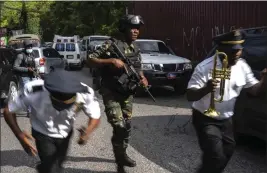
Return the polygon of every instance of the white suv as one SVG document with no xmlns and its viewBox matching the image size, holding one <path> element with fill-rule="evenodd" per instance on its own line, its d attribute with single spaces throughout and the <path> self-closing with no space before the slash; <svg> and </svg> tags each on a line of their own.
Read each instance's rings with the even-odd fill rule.
<svg viewBox="0 0 267 173">
<path fill-rule="evenodd" d="M 35 47 L 33 48 L 33 52 L 35 59 L 35 64 L 39 74 L 42 75 L 48 73 L 50 69 L 50 66 L 56 66 L 60 68 L 64 68 L 65 62 L 62 55 L 59 54 L 55 49 L 47 47 Z"/>
</svg>

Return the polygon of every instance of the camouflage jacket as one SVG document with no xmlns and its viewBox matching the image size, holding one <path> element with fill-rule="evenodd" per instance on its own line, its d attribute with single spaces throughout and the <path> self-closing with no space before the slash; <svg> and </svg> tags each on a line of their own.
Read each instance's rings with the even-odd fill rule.
<svg viewBox="0 0 267 173">
<path fill-rule="evenodd" d="M 120 40 L 116 40 L 116 43 L 120 49 L 125 55 L 128 59 L 129 58 L 137 72 L 140 72 L 141 70 L 141 57 L 139 51 L 140 53 L 138 46 L 134 43 L 133 43 L 130 45 L 129 45 L 125 42 Z M 88 58 L 100 58 L 105 59 L 112 58 L 116 58 L 120 59 L 120 57 L 118 57 L 112 46 L 111 47 L 112 41 L 110 40 L 108 40 L 100 47 L 91 54 L 89 54 Z M 101 71 L 100 73 L 102 78 L 110 77 L 118 75 L 122 73 L 123 69 L 121 70 L 116 69 L 116 71 L 113 70 L 115 70 L 114 68 L 109 66 L 110 67 L 103 67 L 99 70 Z"/>
</svg>

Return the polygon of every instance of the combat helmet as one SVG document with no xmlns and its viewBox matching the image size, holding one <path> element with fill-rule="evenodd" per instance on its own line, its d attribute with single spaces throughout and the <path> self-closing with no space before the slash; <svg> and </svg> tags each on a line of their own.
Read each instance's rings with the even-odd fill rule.
<svg viewBox="0 0 267 173">
<path fill-rule="evenodd" d="M 118 28 L 120 32 L 124 32 L 127 27 L 130 26 L 136 25 L 139 26 L 144 25 L 144 22 L 141 16 L 139 15 L 135 15 L 129 14 L 124 16 L 119 20 L 119 24 Z"/>
</svg>

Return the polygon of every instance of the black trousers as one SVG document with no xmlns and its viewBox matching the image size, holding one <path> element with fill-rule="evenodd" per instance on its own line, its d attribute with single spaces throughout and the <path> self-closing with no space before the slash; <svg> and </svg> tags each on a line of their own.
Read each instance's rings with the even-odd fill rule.
<svg viewBox="0 0 267 173">
<path fill-rule="evenodd" d="M 67 153 L 70 139 L 72 135 L 73 131 L 71 131 L 68 137 L 63 139 L 59 138 L 53 138 L 42 134 L 32 129 L 32 135 L 35 139 L 36 145 L 38 152 L 39 157 L 41 161 L 41 162 L 37 167 L 37 169 L 38 173 L 60 173 L 64 170 L 63 169 L 62 165 L 66 158 Z"/>
<path fill-rule="evenodd" d="M 203 153 L 202 158 L 202 164 L 197 173 L 222 173 L 234 152 L 235 146 L 234 134 L 233 131 L 232 118 L 224 120 L 218 120 L 208 117 L 204 115 L 198 111 L 193 109 L 193 125 L 196 131 L 199 145 Z"/>
</svg>

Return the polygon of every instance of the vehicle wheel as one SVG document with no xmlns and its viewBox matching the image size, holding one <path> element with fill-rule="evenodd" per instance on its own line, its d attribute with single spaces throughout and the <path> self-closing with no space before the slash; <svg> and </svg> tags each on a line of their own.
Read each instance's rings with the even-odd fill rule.
<svg viewBox="0 0 267 173">
<path fill-rule="evenodd" d="M 18 89 L 17 85 L 13 82 L 11 82 L 9 87 L 8 100 L 9 101 L 14 101 L 15 98 L 18 94 Z"/>
<path fill-rule="evenodd" d="M 173 87 L 176 94 L 181 95 L 185 94 L 186 92 L 187 87 L 183 85 L 174 85 Z"/>
<path fill-rule="evenodd" d="M 82 64 L 78 67 L 78 70 L 82 70 L 84 67 L 84 63 L 80 63 Z"/>
<path fill-rule="evenodd" d="M 69 65 L 65 65 L 65 70 L 69 71 L 70 69 Z"/>
</svg>

